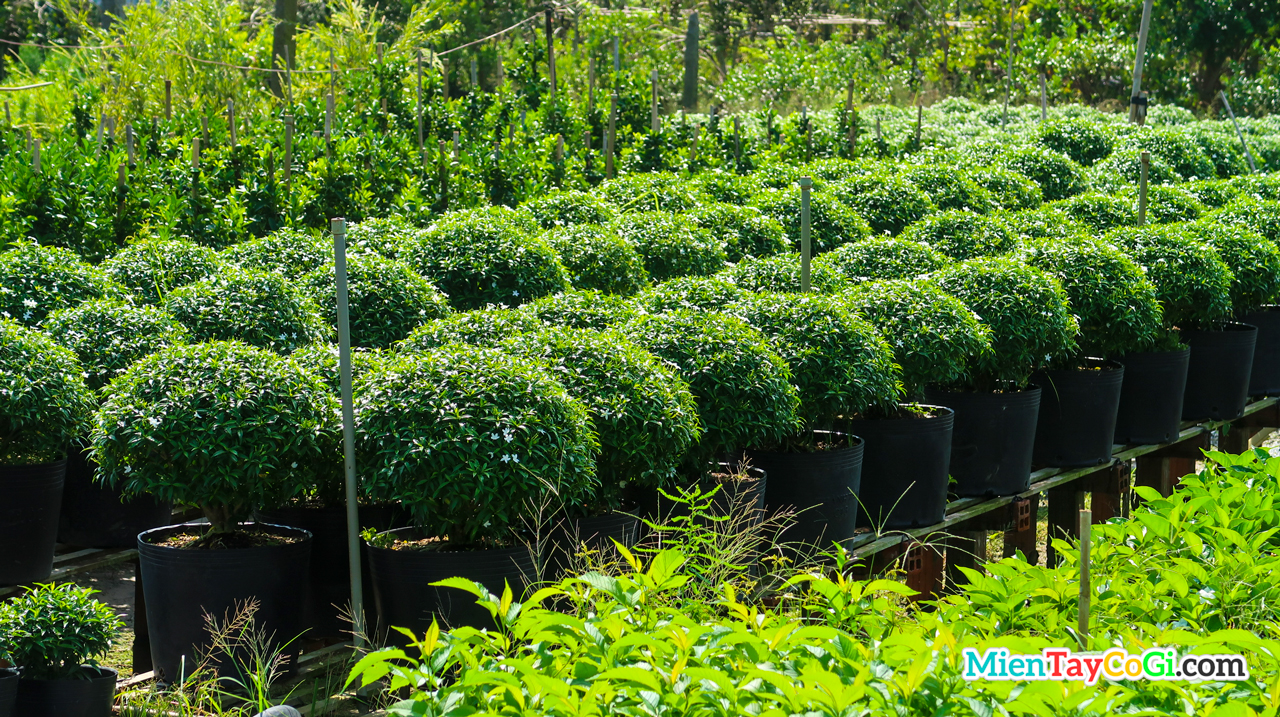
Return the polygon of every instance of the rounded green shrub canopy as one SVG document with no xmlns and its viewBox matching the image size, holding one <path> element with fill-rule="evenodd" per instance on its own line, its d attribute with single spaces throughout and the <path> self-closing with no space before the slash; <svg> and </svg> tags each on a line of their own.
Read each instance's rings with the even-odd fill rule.
<svg viewBox="0 0 1280 717">
<path fill-rule="evenodd" d="M 1135 225 L 1137 221 L 1137 213 L 1132 203 L 1120 198 L 1096 192 L 1086 192 L 1055 203 L 1051 206 L 1062 210 L 1068 216 L 1097 232 L 1103 232 L 1118 227 Z"/>
<path fill-rule="evenodd" d="M 595 490 L 595 463 L 598 447 L 587 408 L 569 395 L 547 370 L 532 361 L 487 348 L 452 344 L 428 352 L 399 354 L 362 376 L 356 387 L 356 432 L 358 456 L 367 490 L 374 500 L 400 502 L 413 516 L 416 524 L 430 535 L 447 539 L 454 547 L 512 543 L 527 517 L 549 501 L 571 505 L 586 504 Z"/>
<path fill-rule="evenodd" d="M 616 215 L 616 210 L 604 200 L 595 194 L 574 190 L 558 190 L 546 194 L 526 202 L 520 207 L 533 216 L 544 229 L 549 229 L 586 224 L 601 225 L 609 223 Z"/>
<path fill-rule="evenodd" d="M 1129 133 L 1121 142 L 1121 148 L 1137 152 L 1147 149 L 1152 157 L 1159 157 L 1184 181 L 1216 178 L 1216 170 L 1213 162 L 1189 134 L 1177 129 L 1140 127 Z"/>
<path fill-rule="evenodd" d="M 799 397 L 801 417 L 812 427 L 831 427 L 840 416 L 887 413 L 895 408 L 901 392 L 900 370 L 893 360 L 893 352 L 874 326 L 848 312 L 840 298 L 813 293 L 803 294 L 762 293 L 752 295 L 729 309 L 769 337 L 774 350 L 789 364 Z"/>
<path fill-rule="evenodd" d="M 395 346 L 398 351 L 427 351 L 452 343 L 474 344 L 478 346 L 495 347 L 517 333 L 540 330 L 544 326 L 534 313 L 516 309 L 489 307 L 472 311 L 455 313 L 427 323 L 413 330 L 407 338 Z"/>
<path fill-rule="evenodd" d="M 1166 327 L 1195 328 L 1212 325 L 1227 319 L 1231 313 L 1231 298 L 1232 272 L 1211 245 L 1193 240 L 1180 225 L 1150 225 L 1110 233 L 1105 238 L 1125 248 L 1136 263 L 1144 268 L 1147 276 L 1156 287 Z"/>
<path fill-rule="evenodd" d="M 1022 260 L 1055 276 L 1064 288 L 1080 327 L 1079 345 L 1082 355 L 1106 357 L 1152 349 L 1161 336 L 1161 311 L 1156 289 L 1140 267 L 1116 246 L 1100 240 L 1079 238 L 1068 241 L 1042 240 L 1025 245 L 1020 254 Z"/>
<path fill-rule="evenodd" d="M 1035 182 L 1040 187 L 1044 201 L 1054 201 L 1066 198 L 1085 191 L 1087 184 L 1083 169 L 1075 162 L 1064 155 L 1054 151 L 1038 147 L 1025 147 L 1006 152 L 998 160 L 999 166 L 1020 173 Z"/>
<path fill-rule="evenodd" d="M 1179 188 L 1190 194 L 1206 208 L 1216 209 L 1224 206 L 1241 194 L 1241 188 L 1232 181 L 1214 179 L 1212 180 L 1199 180 L 1182 184 Z"/>
<path fill-rule="evenodd" d="M 101 265 L 109 277 L 129 290 L 143 302 L 154 304 L 160 302 L 173 289 L 198 281 L 218 271 L 223 263 L 215 250 L 185 239 L 168 239 L 151 237 L 129 245 Z"/>
<path fill-rule="evenodd" d="M 1017 238 L 997 219 L 967 211 L 951 210 L 929 215 L 920 221 L 907 227 L 900 237 L 905 240 L 926 244 L 954 260 L 963 260 L 981 256 L 992 256 L 1006 253 L 1017 247 Z"/>
<path fill-rule="evenodd" d="M 717 311 L 747 296 L 749 292 L 723 275 L 709 277 L 692 277 L 676 279 L 659 284 L 636 297 L 634 303 L 639 311 L 655 314 L 682 309 Z"/>
<path fill-rule="evenodd" d="M 738 205 L 748 204 L 751 196 L 760 191 L 762 187 L 757 179 L 751 176 L 743 176 L 720 169 L 709 169 L 695 174 L 689 182 L 699 195 L 713 202 L 723 202 Z"/>
<path fill-rule="evenodd" d="M 1280 243 L 1280 201 L 1259 200 L 1249 196 L 1241 196 L 1220 209 L 1207 215 L 1207 219 L 1218 222 L 1245 226 L 1273 242 Z"/>
<path fill-rule="evenodd" d="M 920 399 L 924 386 L 932 384 L 947 386 L 969 382 L 972 358 L 991 351 L 989 330 L 964 303 L 929 281 L 890 280 L 867 282 L 852 288 L 840 297 L 851 310 L 871 323 L 885 336 L 901 369 L 904 392 L 909 399 Z"/>
<path fill-rule="evenodd" d="M 33 680 L 76 680 L 83 665 L 98 666 L 97 658 L 105 656 L 125 626 L 110 605 L 93 597 L 96 591 L 69 583 L 40 585 L 0 604 L 0 655 L 21 670 L 23 678 Z"/>
<path fill-rule="evenodd" d="M 1004 168 L 987 166 L 970 169 L 970 178 L 990 193 L 996 208 L 1008 210 L 1034 209 L 1043 202 L 1043 195 L 1038 185 L 1023 175 Z"/>
<path fill-rule="evenodd" d="M 74 352 L 84 368 L 86 383 L 92 391 L 100 389 L 138 360 L 171 345 L 185 343 L 190 339 L 187 329 L 166 311 L 153 306 L 139 306 L 112 299 L 88 301 L 76 307 L 60 310 L 46 319 L 40 327 L 53 336 L 55 341 Z"/>
<path fill-rule="evenodd" d="M 37 325 L 53 312 L 88 300 L 124 294 L 124 289 L 113 283 L 102 270 L 84 263 L 74 252 L 64 248 L 43 246 L 30 242 L 23 241 L 0 253 L 0 319 L 11 319 L 29 326 Z"/>
<path fill-rule="evenodd" d="M 770 256 L 787 250 L 788 244 L 785 229 L 779 221 L 762 213 L 758 208 L 719 202 L 703 203 L 689 213 L 689 219 L 725 243 L 728 262 L 736 262 L 748 257 Z"/>
<path fill-rule="evenodd" d="M 268 235 L 230 246 L 221 252 L 220 257 L 228 263 L 247 269 L 259 270 L 290 277 L 302 275 L 334 262 L 334 249 L 332 240 L 310 231 L 287 228 L 278 230 Z"/>
<path fill-rule="evenodd" d="M 84 370 L 74 354 L 46 334 L 6 319 L 0 319 L 0 465 L 38 464 L 56 461 L 65 456 L 69 442 L 87 432 L 94 407 L 93 397 L 83 378 Z"/>
<path fill-rule="evenodd" d="M 1092 184 L 1096 190 L 1111 192 L 1118 191 L 1126 187 L 1136 187 L 1141 181 L 1142 164 L 1139 153 L 1133 150 L 1118 150 L 1091 169 Z M 1163 159 L 1155 155 L 1150 155 L 1147 168 L 1149 186 L 1174 184 L 1183 180 Z"/>
<path fill-rule="evenodd" d="M 314 302 L 307 298 L 285 276 L 261 271 L 232 268 L 224 270 L 193 284 L 175 290 L 166 297 L 164 309 L 190 330 L 193 341 L 240 340 L 251 345 L 286 354 L 303 345 L 327 338 L 328 331 Z"/>
<path fill-rule="evenodd" d="M 346 228 L 347 255 L 372 252 L 391 259 L 399 258 L 399 254 L 416 240 L 422 230 L 406 218 L 399 216 L 390 216 L 367 219 L 358 223 L 349 224 Z"/>
<path fill-rule="evenodd" d="M 733 282 L 746 291 L 761 292 L 797 292 L 801 290 L 802 277 L 801 256 L 791 253 L 762 258 L 743 260 L 725 273 Z M 821 256 L 811 261 L 811 289 L 822 293 L 835 293 L 846 287 L 849 281 L 828 262 L 821 261 Z"/>
<path fill-rule="evenodd" d="M 727 258 L 723 241 L 683 216 L 657 211 L 623 214 L 611 225 L 625 241 L 635 248 L 644 261 L 645 270 L 653 280 L 659 282 L 678 277 L 711 275 L 723 269 Z"/>
<path fill-rule="evenodd" d="M 767 337 L 742 319 L 722 313 L 681 310 L 668 313 L 638 317 L 624 327 L 625 333 L 641 346 L 663 359 L 673 362 L 695 396 L 704 432 L 697 448 L 704 458 L 726 450 L 777 443 L 798 431 L 801 425 L 798 412 L 799 400 L 787 362 L 773 351 Z"/>
<path fill-rule="evenodd" d="M 971 179 L 966 172 L 958 167 L 945 164 L 928 163 L 907 165 L 902 170 L 902 176 L 925 192 L 938 210 L 967 211 L 984 214 L 995 208 L 995 202 L 990 193 Z"/>
<path fill-rule="evenodd" d="M 604 330 L 625 323 L 633 318 L 638 310 L 633 300 L 614 294 L 607 294 L 590 290 L 572 290 L 539 299 L 521 306 L 518 311 L 530 314 L 543 323 L 566 328 Z"/>
<path fill-rule="evenodd" d="M 574 288 L 626 295 L 634 294 L 648 284 L 649 276 L 641 254 L 612 227 L 587 224 L 566 227 L 548 232 L 545 236 L 567 270 Z"/>
<path fill-rule="evenodd" d="M 1257 233 L 1239 224 L 1225 224 L 1209 220 L 1201 220 L 1181 226 L 1189 237 L 1206 243 L 1217 251 L 1219 256 L 1232 272 L 1231 297 L 1233 312 L 1237 315 L 1242 315 L 1263 305 L 1273 303 L 1280 294 L 1280 248 Z"/>
<path fill-rule="evenodd" d="M 1043 271 L 1008 257 L 985 257 L 949 265 L 934 275 L 939 287 L 963 301 L 991 331 L 992 351 L 975 355 L 972 360 L 974 385 L 979 389 L 993 387 L 998 381 L 1024 385 L 1035 370 L 1067 357 L 1075 351 L 1078 325 L 1070 310 L 1067 295 L 1057 280 Z"/>
<path fill-rule="evenodd" d="M 602 184 L 600 188 L 608 202 L 623 212 L 648 212 L 652 211 L 683 212 L 690 210 L 698 203 L 694 195 L 687 187 L 685 180 L 676 174 L 667 172 L 629 174 L 608 180 Z"/>
<path fill-rule="evenodd" d="M 843 246 L 814 260 L 814 274 L 820 273 L 828 267 L 843 276 L 850 284 L 879 280 L 907 279 L 933 272 L 951 261 L 948 257 L 927 244 L 896 237 L 881 237 Z"/>
<path fill-rule="evenodd" d="M 518 336 L 503 345 L 506 351 L 533 359 L 548 370 L 589 412 L 601 447 L 595 470 L 601 486 L 593 507 L 620 508 L 623 488 L 628 483 L 656 487 L 672 485 L 683 457 L 702 434 L 695 401 L 688 385 L 672 368 L 619 333 L 555 327 Z"/>
<path fill-rule="evenodd" d="M 336 395 L 340 394 L 341 388 L 340 363 L 340 349 L 338 344 L 330 342 L 315 342 L 299 349 L 288 357 L 324 381 L 327 387 Z M 390 353 L 384 350 L 353 346 L 351 351 L 352 381 L 378 365 Z"/>
<path fill-rule="evenodd" d="M 848 205 L 865 219 L 873 234 L 879 235 L 884 234 L 897 235 L 909 225 L 919 220 L 936 208 L 926 193 L 914 184 L 903 178 L 883 170 L 872 174 L 852 178 L 833 186 L 832 190 L 840 200 Z"/>
<path fill-rule="evenodd" d="M 1057 205 L 1045 205 L 1036 209 L 1013 212 L 997 212 L 992 217 L 1003 222 L 1006 227 L 1017 235 L 1021 241 L 1036 239 L 1066 239 L 1092 233 L 1089 226 L 1072 218 Z"/>
<path fill-rule="evenodd" d="M 200 506 L 216 534 L 229 532 L 257 506 L 280 504 L 315 482 L 317 473 L 329 470 L 324 461 L 337 455 L 328 449 L 337 444 L 339 405 L 322 381 L 292 360 L 237 341 L 218 341 L 170 347 L 136 362 L 107 387 L 93 433 L 93 455 L 102 478 L 130 495 L 151 494 L 163 500 Z"/>
<path fill-rule="evenodd" d="M 1148 186 L 1147 222 L 1160 224 L 1195 221 L 1208 210 L 1195 196 L 1178 186 Z M 1139 200 L 1139 188 L 1131 187 L 1124 193 L 1130 202 L 1136 217 Z"/>
<path fill-rule="evenodd" d="M 453 212 L 442 217 L 423 232 L 417 241 L 405 249 L 400 258 L 447 295 L 454 308 L 465 311 L 491 304 L 512 306 L 569 288 L 568 274 L 551 245 L 538 236 L 539 226 L 528 214 L 500 207 Z"/>
<path fill-rule="evenodd" d="M 847 243 L 861 240 L 871 235 L 871 228 L 866 220 L 829 191 L 815 190 L 810 193 L 811 249 L 815 255 L 830 250 Z M 801 191 L 798 187 L 784 189 L 766 190 L 752 196 L 751 204 L 783 225 L 790 247 L 794 250 L 799 250 L 801 245 L 802 216 Z"/>
<path fill-rule="evenodd" d="M 1109 156 L 1115 146 L 1115 138 L 1111 131 L 1099 123 L 1079 118 L 1055 118 L 1038 124 L 1035 133 L 1035 141 L 1045 148 L 1066 156 L 1083 166 L 1088 167 Z"/>
<path fill-rule="evenodd" d="M 451 312 L 447 298 L 404 263 L 388 259 L 377 253 L 351 255 L 346 261 L 349 317 L 352 345 L 371 348 L 384 348 L 407 337 L 412 330 L 423 323 L 445 316 Z M 322 316 L 336 334 L 337 300 L 335 272 L 334 267 L 322 267 L 301 278 L 300 285 L 304 295 L 318 306 Z"/>
</svg>

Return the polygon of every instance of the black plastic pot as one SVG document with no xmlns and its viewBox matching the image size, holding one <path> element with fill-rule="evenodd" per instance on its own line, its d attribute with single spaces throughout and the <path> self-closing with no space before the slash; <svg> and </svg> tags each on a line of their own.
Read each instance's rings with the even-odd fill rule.
<svg viewBox="0 0 1280 717">
<path fill-rule="evenodd" d="M 932 388 L 925 389 L 925 403 L 950 407 L 955 413 L 950 468 L 951 476 L 956 482 L 952 489 L 959 497 L 981 497 L 1015 495 L 1026 490 L 1029 486 L 1033 447 L 1041 395 L 1041 388 L 1033 385 L 1021 391 L 991 392 L 955 392 Z"/>
<path fill-rule="evenodd" d="M 259 603 L 254 619 L 256 628 L 271 636 L 275 645 L 289 644 L 283 649 L 293 665 L 300 645 L 296 639 L 304 631 L 301 604 L 307 592 L 312 535 L 307 531 L 291 527 L 259 523 L 246 525 L 278 535 L 299 538 L 294 544 L 218 550 L 188 550 L 155 544 L 175 534 L 203 534 L 208 525 L 188 524 L 156 528 L 140 534 L 137 538 L 153 665 L 159 682 L 172 683 L 189 674 L 207 648 L 209 638 L 204 617 L 206 613 L 223 622 L 251 599 Z M 235 675 L 233 666 L 219 665 L 220 675 Z"/>
<path fill-rule="evenodd" d="M 864 444 L 862 438 L 841 432 L 814 431 L 822 440 L 842 446 L 831 450 L 808 452 L 776 452 L 749 450 L 745 452 L 750 464 L 764 471 L 769 478 L 765 498 L 767 510 L 773 514 L 786 509 L 795 510 L 794 523 L 781 533 L 780 541 L 825 549 L 830 548 L 833 542 L 843 542 L 853 537 L 857 524 L 857 496 L 860 486 Z"/>
<path fill-rule="evenodd" d="M 1185 347 L 1177 351 L 1132 353 L 1118 358 L 1125 368 L 1113 442 L 1117 444 L 1160 444 L 1170 442 L 1178 438 L 1191 349 Z"/>
<path fill-rule="evenodd" d="M 1182 420 L 1231 420 L 1241 416 L 1248 397 L 1252 364 L 1258 331 L 1255 326 L 1229 322 L 1222 331 L 1182 331 L 1182 339 L 1190 348 L 1188 374 L 1182 414 Z"/>
<path fill-rule="evenodd" d="M 719 462 L 714 472 L 703 478 L 702 487 L 703 493 L 708 493 L 714 488 L 719 487 L 712 499 L 712 508 L 716 515 L 721 516 L 731 515 L 735 508 L 754 511 L 753 522 L 757 524 L 763 520 L 766 510 L 767 472 L 756 466 L 747 466 L 745 471 L 741 471 L 738 465 L 730 462 Z"/>
<path fill-rule="evenodd" d="M 477 605 L 475 596 L 460 589 L 430 586 L 434 582 L 453 577 L 467 578 L 483 585 L 491 592 L 500 596 L 508 583 L 517 599 L 521 594 L 527 581 L 536 580 L 534 556 L 527 547 L 484 550 L 442 551 L 398 550 L 375 547 L 366 543 L 381 631 L 387 631 L 386 637 L 392 643 L 405 644 L 405 637 L 387 629 L 392 626 L 406 628 L 421 636 L 436 618 L 441 629 L 463 626 L 490 628 L 496 627 L 488 611 Z M 403 528 L 388 532 L 405 537 L 416 538 L 422 536 L 415 528 Z"/>
<path fill-rule="evenodd" d="M 54 463 L 31 465 L 0 465 L 0 586 L 29 583 L 47 579 L 52 571 L 54 550 L 58 529 L 58 515 L 67 463 L 65 459 Z"/>
<path fill-rule="evenodd" d="M 87 451 L 73 447 L 68 455 L 66 476 L 62 496 L 57 542 L 83 547 L 102 548 L 129 548 L 135 545 L 138 533 L 172 523 L 172 505 L 150 496 L 123 497 L 120 490 L 94 482 L 97 464 L 88 459 Z"/>
<path fill-rule="evenodd" d="M 557 525 L 550 537 L 550 554 L 551 578 L 565 577 L 574 566 L 574 557 L 584 550 L 596 552 L 614 550 L 614 540 L 629 549 L 636 543 L 640 520 L 633 515 L 634 510 L 621 510 L 594 516 L 567 519 Z"/>
<path fill-rule="evenodd" d="M 1116 422 L 1125 370 L 1121 363 L 1099 359 L 1086 359 L 1086 367 L 1075 370 L 1053 370 L 1036 374 L 1031 380 L 1042 388 L 1033 453 L 1033 464 L 1038 466 L 1061 467 L 1081 467 L 1106 464 L 1111 461 Z"/>
<path fill-rule="evenodd" d="M 1242 317 L 1243 323 L 1256 326 L 1258 330 L 1249 384 L 1249 396 L 1280 395 L 1280 305 L 1266 305 L 1248 313 Z"/>
<path fill-rule="evenodd" d="M 351 598 L 346 510 L 345 506 L 328 507 L 291 507 L 255 511 L 255 519 L 265 523 L 290 526 L 306 530 L 312 534 L 309 587 L 303 609 L 303 626 L 308 629 L 308 637 L 314 638 L 339 636 L 351 629 L 349 615 Z M 361 529 L 372 528 L 380 532 L 407 524 L 408 517 L 394 505 L 359 506 Z M 372 582 L 367 561 L 362 561 L 365 594 L 371 594 Z M 365 604 L 369 621 L 376 624 L 376 617 Z"/>
<path fill-rule="evenodd" d="M 947 504 L 948 480 L 955 414 L 952 409 L 942 406 L 919 406 L 933 415 L 895 418 L 850 420 L 845 426 L 848 431 L 863 438 L 865 445 L 859 499 L 868 522 L 883 529 L 899 529 L 932 525 L 943 521 Z"/>
<path fill-rule="evenodd" d="M 117 675 L 116 671 L 108 668 L 82 666 L 83 676 L 56 680 L 19 679 L 14 717 L 102 717 L 111 717 L 115 694 Z"/>
<path fill-rule="evenodd" d="M 13 717 L 19 681 L 19 674 L 17 670 L 12 668 L 0 668 L 0 717 Z"/>
</svg>

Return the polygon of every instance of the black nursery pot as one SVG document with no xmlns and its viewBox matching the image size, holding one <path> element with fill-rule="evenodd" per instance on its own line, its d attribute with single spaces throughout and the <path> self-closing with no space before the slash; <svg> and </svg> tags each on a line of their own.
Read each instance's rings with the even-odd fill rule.
<svg viewBox="0 0 1280 717">
<path fill-rule="evenodd" d="M 924 405 L 916 407 L 930 414 L 878 419 L 856 419 L 845 424 L 848 431 L 864 439 L 865 445 L 859 499 L 868 522 L 883 529 L 901 529 L 931 525 L 941 522 L 945 515 L 948 490 L 948 474 L 952 446 L 955 411 L 943 406 Z"/>
<path fill-rule="evenodd" d="M 1002 392 L 955 392 L 934 388 L 925 388 L 925 403 L 950 407 L 955 413 L 949 474 L 956 482 L 952 489 L 959 497 L 982 497 L 1016 495 L 1029 487 L 1033 448 L 1042 389 L 1033 385 L 1023 390 Z"/>
<path fill-rule="evenodd" d="M 1182 339 L 1190 348 L 1190 355 L 1187 382 L 1182 414 L 1182 420 L 1231 420 L 1241 416 L 1248 397 L 1251 373 L 1258 330 L 1254 325 L 1228 322 L 1222 331 L 1182 331 Z"/>
<path fill-rule="evenodd" d="M 189 675 L 207 649 L 209 638 L 204 617 L 207 613 L 223 623 L 251 599 L 259 603 L 254 618 L 256 628 L 269 636 L 276 647 L 289 643 L 284 649 L 293 666 L 299 649 L 297 638 L 305 628 L 300 607 L 307 590 L 312 537 L 308 531 L 279 525 L 253 523 L 241 525 L 298 540 L 290 544 L 228 549 L 191 550 L 160 546 L 156 543 L 178 534 L 202 534 L 209 526 L 198 524 L 184 524 L 153 529 L 140 534 L 137 539 L 153 663 L 158 681 L 171 684 Z M 222 676 L 235 675 L 230 665 L 218 667 Z"/>
<path fill-rule="evenodd" d="M 81 666 L 81 676 L 55 680 L 19 679 L 14 717 L 41 717 L 45 716 L 70 717 L 111 717 L 115 694 L 117 671 L 107 668 Z M 5 714 L 1 707 L 0 714 Z"/>
<path fill-rule="evenodd" d="M 0 717 L 13 717 L 19 682 L 19 674 L 17 670 L 12 668 L 0 668 Z"/>
<path fill-rule="evenodd" d="M 1117 444 L 1159 444 L 1172 442 L 1179 434 L 1191 350 L 1185 347 L 1177 351 L 1132 353 L 1118 358 L 1125 368 L 1113 442 Z"/>
<path fill-rule="evenodd" d="M 58 531 L 58 542 L 82 547 L 103 548 L 129 548 L 135 545 L 138 534 L 149 529 L 170 524 L 172 520 L 172 505 L 167 501 L 162 501 L 150 496 L 122 497 L 121 490 L 94 482 L 97 465 L 88 458 L 88 451 L 73 445 L 68 455 Z"/>
<path fill-rule="evenodd" d="M 842 432 L 813 431 L 817 439 L 842 446 L 831 450 L 808 452 L 777 452 L 750 450 L 745 452 L 750 464 L 764 471 L 769 479 L 765 496 L 766 510 L 773 515 L 786 508 L 796 511 L 793 524 L 781 533 L 780 540 L 785 543 L 801 544 L 825 550 L 834 542 L 843 542 L 853 537 L 857 524 L 857 496 L 860 485 L 865 443 L 861 438 Z"/>
<path fill-rule="evenodd" d="M 526 582 L 536 580 L 533 553 L 526 547 L 480 550 L 442 551 L 398 550 L 375 547 L 366 543 L 380 625 L 379 632 L 386 631 L 389 642 L 403 645 L 407 641 L 400 633 L 387 630 L 391 626 L 406 628 L 420 636 L 429 628 L 434 617 L 442 629 L 464 626 L 492 629 L 495 625 L 489 612 L 476 604 L 476 596 L 459 589 L 432 586 L 431 583 L 453 577 L 467 578 L 483 585 L 492 593 L 500 596 L 508 583 L 517 599 L 523 591 Z M 388 532 L 411 540 L 422 536 L 416 528 L 400 528 Z"/>
<path fill-rule="evenodd" d="M 307 595 L 303 607 L 303 625 L 311 638 L 340 636 L 352 628 L 348 617 L 351 600 L 346 508 L 342 506 L 327 507 L 288 507 L 254 512 L 258 522 L 296 527 L 312 533 L 312 544 Z M 359 506 L 360 529 L 372 528 L 380 532 L 407 524 L 408 516 L 396 506 L 384 505 Z M 371 594 L 372 584 L 368 561 L 361 561 L 365 594 Z M 376 616 L 371 614 L 370 606 L 366 604 L 365 609 L 371 623 L 376 624 Z"/>
<path fill-rule="evenodd" d="M 703 478 L 701 487 L 704 494 L 719 487 L 712 499 L 712 510 L 719 516 L 731 515 L 734 510 L 751 512 L 747 522 L 755 526 L 763 521 L 766 512 L 767 472 L 763 469 L 752 465 L 741 471 L 737 463 L 725 462 L 718 462 L 714 471 Z"/>
<path fill-rule="evenodd" d="M 52 572 L 54 549 L 58 531 L 58 516 L 67 464 L 65 459 L 53 463 L 30 465 L 0 465 L 0 586 L 29 583 L 47 579 Z"/>
<path fill-rule="evenodd" d="M 1033 465 L 1056 467 L 1081 467 L 1106 464 L 1110 462 L 1125 369 L 1119 362 L 1087 358 L 1086 367 L 1075 370 L 1052 370 L 1036 374 L 1031 380 L 1042 387 L 1033 454 Z"/>
<path fill-rule="evenodd" d="M 605 513 L 601 515 L 567 519 L 559 524 L 550 537 L 550 561 L 552 577 L 557 578 L 565 576 L 573 565 L 575 555 L 584 550 L 600 552 L 613 549 L 615 540 L 629 549 L 636 543 L 640 519 L 631 514 L 635 510 L 623 510 Z"/>
<path fill-rule="evenodd" d="M 1249 396 L 1259 396 L 1280 395 L 1280 305 L 1266 305 L 1248 313 L 1242 317 L 1243 323 L 1256 326 L 1258 330 L 1249 384 Z"/>
</svg>

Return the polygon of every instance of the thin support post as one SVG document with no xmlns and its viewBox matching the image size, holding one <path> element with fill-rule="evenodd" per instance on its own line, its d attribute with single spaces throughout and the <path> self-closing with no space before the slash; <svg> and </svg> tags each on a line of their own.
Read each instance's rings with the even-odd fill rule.
<svg viewBox="0 0 1280 717">
<path fill-rule="evenodd" d="M 460 157 L 460 133 L 458 130 L 454 130 L 452 134 L 452 157 L 456 162 Z"/>
<path fill-rule="evenodd" d="M 605 173 L 607 178 L 614 178 L 614 147 L 616 139 L 617 97 L 616 92 L 611 96 L 610 103 L 610 108 L 608 122 L 608 130 L 604 139 L 605 167 Z"/>
<path fill-rule="evenodd" d="M 1138 216 L 1138 226 L 1146 225 L 1148 204 L 1148 182 L 1149 176 L 1150 156 L 1148 150 L 1143 150 L 1140 154 L 1140 172 L 1139 193 Z"/>
<path fill-rule="evenodd" d="M 1227 98 L 1225 91 L 1220 91 L 1221 98 L 1224 106 L 1232 122 L 1240 142 L 1244 150 L 1252 174 L 1257 172 L 1255 161 L 1237 120 Z"/>
<path fill-rule="evenodd" d="M 292 150 L 294 129 L 294 118 L 291 114 L 284 117 L 285 130 L 284 139 L 284 171 L 285 193 L 286 201 L 290 197 L 291 191 L 291 177 L 293 161 L 292 154 Z"/>
<path fill-rule="evenodd" d="M 41 174 L 41 143 L 39 138 L 34 138 L 32 146 L 32 164 L 34 173 L 38 175 Z"/>
<path fill-rule="evenodd" d="M 171 120 L 172 110 L 172 81 L 167 78 L 164 82 L 164 112 L 166 121 Z"/>
<path fill-rule="evenodd" d="M 811 220 L 810 201 L 811 189 L 813 182 L 810 177 L 801 177 L 799 181 L 801 192 L 801 292 L 806 293 L 810 292 L 811 266 Z"/>
<path fill-rule="evenodd" d="M 734 116 L 734 154 L 736 171 L 740 171 L 742 159 L 741 126 L 740 117 Z"/>
<path fill-rule="evenodd" d="M 1131 123 L 1144 124 L 1146 114 L 1145 97 L 1141 96 L 1142 81 L 1145 58 L 1145 52 L 1150 24 L 1153 0 L 1144 0 L 1137 43 L 1132 80 L 1129 118 Z"/>
<path fill-rule="evenodd" d="M 550 8 L 545 11 L 545 35 L 547 51 L 548 65 L 548 75 L 551 95 L 555 96 L 557 83 L 556 72 L 556 63 L 554 45 L 554 11 Z"/>
<path fill-rule="evenodd" d="M 417 51 L 416 76 L 416 87 L 417 91 L 416 100 L 417 107 L 416 112 L 416 125 L 418 154 L 420 161 L 420 166 L 425 166 L 424 141 L 423 132 L 422 67 L 423 60 L 421 50 Z"/>
<path fill-rule="evenodd" d="M 227 115 L 230 142 L 232 147 L 237 146 L 237 135 L 235 113 L 235 103 L 233 99 L 227 100 Z"/>
<path fill-rule="evenodd" d="M 695 10 L 689 15 L 684 45 L 684 69 L 682 101 L 682 105 L 685 109 L 696 112 L 698 105 L 699 38 L 699 13 Z"/>
<path fill-rule="evenodd" d="M 345 237 L 346 223 L 342 217 L 331 220 L 331 228 L 334 239 L 337 312 L 337 326 L 339 337 L 340 390 L 342 407 L 348 554 L 353 624 L 353 644 L 357 649 L 363 646 L 365 630 L 360 542 L 360 529 L 355 452 L 351 354 Z"/>
<path fill-rule="evenodd" d="M 615 36 L 612 41 L 612 48 L 613 70 L 615 77 L 620 71 L 619 38 Z"/>
<path fill-rule="evenodd" d="M 136 167 L 135 144 L 135 133 L 132 124 L 126 124 L 125 130 L 127 159 L 129 167 Z"/>
<path fill-rule="evenodd" d="M 595 64 L 594 57 L 588 57 L 588 116 L 592 115 L 594 111 L 594 90 L 596 82 L 595 71 Z"/>
<path fill-rule="evenodd" d="M 660 123 L 658 111 L 658 71 L 654 69 L 651 73 L 651 133 L 656 134 L 660 131 Z"/>
<path fill-rule="evenodd" d="M 854 83 L 851 79 L 847 85 L 847 89 L 845 107 L 846 116 L 848 124 L 847 138 L 849 158 L 853 158 L 856 153 L 856 119 L 853 108 L 853 99 Z"/>
<path fill-rule="evenodd" d="M 1047 88 L 1046 73 L 1042 70 L 1039 77 L 1040 90 L 1041 120 L 1042 122 L 1047 120 Z"/>
<path fill-rule="evenodd" d="M 1079 573 L 1080 577 L 1078 607 L 1079 605 L 1077 632 L 1081 641 L 1082 650 L 1087 648 L 1087 641 L 1089 630 L 1091 603 L 1090 566 L 1091 529 L 1092 522 L 1091 510 L 1079 510 L 1079 522 L 1078 527 L 1080 543 L 1079 554 L 1080 558 Z"/>
</svg>

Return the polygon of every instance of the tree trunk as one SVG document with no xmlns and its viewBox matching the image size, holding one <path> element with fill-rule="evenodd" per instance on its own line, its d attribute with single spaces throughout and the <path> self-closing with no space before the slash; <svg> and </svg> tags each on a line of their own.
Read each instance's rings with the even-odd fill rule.
<svg viewBox="0 0 1280 717">
<path fill-rule="evenodd" d="M 1202 107 L 1207 108 L 1213 104 L 1222 85 L 1221 78 L 1226 61 L 1212 47 L 1206 49 L 1202 52 L 1196 77 L 1196 85 L 1198 98 Z"/>
<path fill-rule="evenodd" d="M 286 65 L 286 47 L 290 59 L 296 58 L 296 46 L 294 42 L 294 37 L 297 15 L 298 0 L 275 0 L 274 16 L 278 23 L 274 26 L 272 49 L 273 67 L 284 69 Z M 284 82 L 282 72 L 271 72 L 268 81 L 271 91 L 278 96 L 284 96 Z"/>
</svg>

